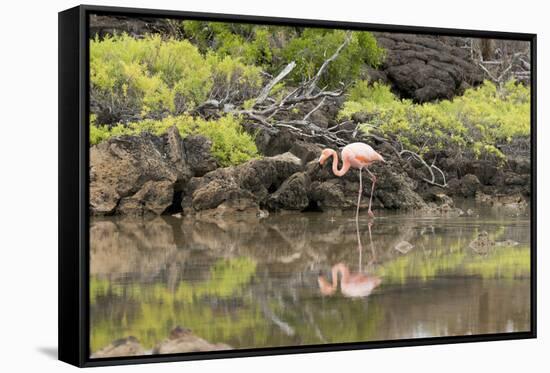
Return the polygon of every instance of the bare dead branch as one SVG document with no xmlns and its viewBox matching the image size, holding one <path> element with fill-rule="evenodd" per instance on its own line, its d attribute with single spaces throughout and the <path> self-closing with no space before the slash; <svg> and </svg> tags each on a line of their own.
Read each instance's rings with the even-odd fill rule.
<svg viewBox="0 0 550 373">
<path fill-rule="evenodd" d="M 503 81 L 503 79 L 508 72 L 513 66 L 512 62 L 499 76 L 497 79 L 497 80 L 499 83 Z"/>
<path fill-rule="evenodd" d="M 481 67 L 484 72 L 488 75 L 490 79 L 496 82 L 497 80 L 497 78 L 493 76 L 493 74 L 480 62 L 478 65 Z"/>
<path fill-rule="evenodd" d="M 446 188 L 447 184 L 446 179 L 444 172 L 438 167 L 434 165 L 436 164 L 432 164 L 430 167 L 436 170 L 441 174 L 443 180 L 443 184 Z"/>
<path fill-rule="evenodd" d="M 431 176 L 431 180 L 426 178 L 421 178 L 426 182 L 432 185 L 438 186 L 443 188 L 447 188 L 447 185 L 444 173 L 437 167 L 433 165 L 428 165 L 424 159 L 418 154 L 412 151 L 408 150 L 402 150 L 399 153 L 400 158 L 403 154 L 407 154 L 421 163 L 429 172 Z M 436 182 L 436 178 L 433 170 L 435 169 L 441 173 L 443 177 L 443 184 Z"/>
<path fill-rule="evenodd" d="M 325 60 L 316 74 L 308 83 L 307 88 L 305 94 L 307 96 L 311 94 L 316 87 L 319 80 L 327 68 L 330 63 L 336 59 L 344 48 L 350 43 L 352 34 L 349 32 L 347 32 L 344 41 L 337 49 L 332 56 Z"/>
<path fill-rule="evenodd" d="M 308 120 L 311 115 L 316 111 L 320 109 L 325 102 L 326 96 L 324 96 L 318 104 L 309 112 L 304 116 L 303 120 Z"/>
<path fill-rule="evenodd" d="M 293 70 L 296 64 L 293 60 L 274 78 L 264 87 L 255 101 L 255 105 L 258 105 L 264 102 L 267 98 L 270 92 L 276 84 L 282 80 Z"/>
<path fill-rule="evenodd" d="M 224 102 L 230 100 L 232 96 L 230 85 L 224 93 L 218 92 L 210 97 L 218 97 L 221 93 L 225 96 L 221 101 L 212 100 L 207 104 L 200 105 L 199 108 L 220 109 L 225 108 L 227 112 L 242 115 L 249 119 L 252 126 L 260 126 L 272 131 L 284 130 L 292 132 L 299 137 L 309 138 L 316 142 L 341 146 L 346 145 L 349 134 L 348 130 L 340 129 L 336 131 L 332 128 L 322 128 L 311 121 L 312 115 L 324 105 L 328 98 L 341 96 L 345 89 L 333 90 L 326 90 L 326 87 L 319 89 L 318 83 L 332 61 L 338 58 L 341 52 L 351 42 L 351 33 L 347 32 L 344 40 L 334 53 L 324 61 L 314 76 L 306 80 L 301 84 L 286 94 L 282 99 L 269 96 L 276 84 L 284 80 L 292 71 L 297 64 L 293 61 L 285 66 L 280 72 L 265 85 L 256 98 L 251 109 L 235 108 L 224 104 Z M 316 102 L 314 108 L 305 114 L 302 120 L 281 120 L 277 114 L 290 111 L 296 108 L 302 109 L 304 104 L 310 102 Z M 357 128 L 352 133 L 353 138 L 357 133 Z"/>
<path fill-rule="evenodd" d="M 529 51 L 529 47 L 517 51 L 518 46 L 508 48 L 507 44 L 511 41 L 501 41 L 498 43 L 504 43 L 499 47 L 494 49 L 490 60 L 484 60 L 483 55 L 483 51 L 479 48 L 471 53 L 471 58 L 480 68 L 483 71 L 487 78 L 495 83 L 500 87 L 508 80 L 512 78 L 524 83 L 529 81 L 531 68 Z M 472 39 L 471 44 L 474 44 Z"/>
</svg>

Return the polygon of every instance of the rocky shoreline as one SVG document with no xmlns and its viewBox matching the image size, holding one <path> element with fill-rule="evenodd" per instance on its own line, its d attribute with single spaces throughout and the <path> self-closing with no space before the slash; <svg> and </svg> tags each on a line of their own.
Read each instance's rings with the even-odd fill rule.
<svg viewBox="0 0 550 373">
<path fill-rule="evenodd" d="M 136 216 L 171 214 L 221 216 L 228 213 L 261 217 L 271 212 L 286 211 L 329 211 L 355 208 L 359 183 L 358 172 L 353 169 L 341 178 L 334 176 L 329 165 L 321 167 L 318 162 L 321 146 L 297 140 L 289 141 L 283 153 L 251 160 L 236 166 L 220 167 L 210 152 L 211 141 L 201 135 L 182 137 L 175 126 L 160 136 L 144 133 L 140 135 L 114 137 L 90 148 L 90 209 L 93 216 L 125 215 Z M 372 208 L 428 211 L 432 213 L 453 208 L 452 197 L 473 198 L 485 203 L 524 206 L 530 194 L 530 162 L 527 156 L 511 156 L 504 166 L 484 160 L 465 160 L 461 162 L 440 156 L 438 161 L 448 180 L 446 189 L 422 181 L 422 165 L 416 166 L 393 154 L 393 150 L 382 143 L 373 145 L 387 160 L 387 164 L 375 164 L 370 168 L 378 178 Z M 370 181 L 364 184 L 365 195 L 370 188 Z"/>
<path fill-rule="evenodd" d="M 221 168 L 211 153 L 211 140 L 198 134 L 182 138 L 174 126 L 161 136 L 147 134 L 112 137 L 90 148 L 90 209 L 93 216 L 128 215 L 134 216 L 172 214 L 220 216 L 230 212 L 261 217 L 271 212 L 284 211 L 324 211 L 355 208 L 359 181 L 357 171 L 353 170 L 341 178 L 334 177 L 328 164 L 321 168 L 317 161 L 323 146 L 314 142 L 330 143 L 319 137 L 302 136 L 283 127 L 275 129 L 268 125 L 259 125 L 249 118 L 242 123 L 244 130 L 254 135 L 256 148 L 263 157 L 235 166 Z M 506 156 L 506 161 L 479 159 L 440 151 L 436 154 L 426 154 L 423 159 L 437 160 L 436 165 L 446 175 L 446 187 L 442 188 L 424 181 L 426 166 L 395 155 L 395 149 L 370 137 L 357 136 L 357 125 L 369 120 L 367 113 L 354 113 L 351 119 L 339 124 L 337 118 L 345 100 L 344 94 L 323 97 L 322 103 L 308 99 L 275 115 L 279 120 L 298 120 L 308 117 L 318 134 L 337 125 L 341 144 L 367 140 L 388 162 L 384 165 L 373 165 L 371 169 L 378 178 L 373 204 L 374 209 L 418 210 L 435 212 L 452 209 L 452 198 L 477 198 L 488 203 L 498 203 L 506 195 L 525 202 L 530 197 L 531 169 L 528 138 L 514 138 L 508 144 L 493 144 Z M 366 72 L 371 82 L 377 81 L 389 86 L 399 98 L 411 99 L 415 103 L 433 102 L 460 96 L 466 88 L 480 85 L 487 76 L 472 55 L 474 46 L 482 41 L 475 39 L 377 32 L 373 36 L 386 53 L 383 63 L 375 68 L 368 67 Z M 173 20 L 100 16 L 92 16 L 91 33 L 100 39 L 121 31 L 138 38 L 148 34 L 162 34 L 180 40 L 183 36 Z M 209 103 L 217 102 L 211 113 L 208 105 L 201 106 L 200 115 L 206 118 L 220 116 L 220 103 L 211 99 Z M 522 46 L 509 44 L 510 51 L 521 50 Z M 365 195 L 370 190 L 370 182 L 366 180 Z"/>
</svg>

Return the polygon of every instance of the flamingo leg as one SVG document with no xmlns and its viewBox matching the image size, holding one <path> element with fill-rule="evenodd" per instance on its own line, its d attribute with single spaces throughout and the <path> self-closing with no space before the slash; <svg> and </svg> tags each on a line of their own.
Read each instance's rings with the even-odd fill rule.
<svg viewBox="0 0 550 373">
<path fill-rule="evenodd" d="M 358 224 L 359 211 L 361 198 L 362 192 L 362 168 L 360 168 L 359 171 L 359 184 L 358 199 L 356 211 L 356 223 Z"/>
<path fill-rule="evenodd" d="M 359 228 L 358 220 L 356 218 L 356 230 L 358 246 L 359 256 L 359 272 L 362 272 L 362 252 L 363 248 L 360 235 Z"/>
<path fill-rule="evenodd" d="M 369 167 L 365 167 L 371 178 L 372 183 L 370 199 L 369 202 L 368 213 L 370 217 L 374 217 L 374 214 L 371 209 L 373 194 L 375 187 L 375 186 L 377 179 L 375 175 L 367 168 Z"/>
<path fill-rule="evenodd" d="M 376 253 L 374 245 L 372 238 L 372 234 L 371 230 L 372 222 L 369 222 L 368 224 L 369 238 L 371 246 L 372 258 L 372 259 L 368 264 L 370 265 L 376 262 Z"/>
</svg>

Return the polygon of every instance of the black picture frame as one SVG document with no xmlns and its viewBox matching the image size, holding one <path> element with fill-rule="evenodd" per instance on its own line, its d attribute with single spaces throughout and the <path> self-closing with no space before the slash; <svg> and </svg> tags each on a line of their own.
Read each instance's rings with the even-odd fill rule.
<svg viewBox="0 0 550 373">
<path fill-rule="evenodd" d="M 282 18 L 161 10 L 83 5 L 59 12 L 59 35 L 58 39 L 59 67 L 58 73 L 59 87 L 59 241 L 58 251 L 59 271 L 59 320 L 59 360 L 81 367 L 225 358 L 379 348 L 506 340 L 536 338 L 537 280 L 536 234 L 537 198 L 536 155 L 537 65 L 536 34 L 377 24 L 321 20 Z M 88 58 L 89 42 L 89 17 L 91 13 L 105 15 L 164 17 L 186 19 L 280 25 L 291 25 L 421 34 L 519 40 L 530 42 L 532 67 L 531 84 L 531 306 L 531 331 L 523 332 L 365 342 L 232 350 L 226 351 L 112 358 L 89 359 L 89 190 L 89 62 Z"/>
</svg>

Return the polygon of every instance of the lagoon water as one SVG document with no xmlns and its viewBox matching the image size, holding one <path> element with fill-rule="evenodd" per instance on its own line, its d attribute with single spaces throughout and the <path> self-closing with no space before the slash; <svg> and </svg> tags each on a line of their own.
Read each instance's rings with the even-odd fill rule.
<svg viewBox="0 0 550 373">
<path fill-rule="evenodd" d="M 370 228 L 365 212 L 356 227 L 353 212 L 276 214 L 260 220 L 236 220 L 200 221 L 188 218 L 158 217 L 153 219 L 131 218 L 94 218 L 91 222 L 90 281 L 91 353 L 118 339 L 132 335 L 148 350 L 167 337 L 171 329 L 178 325 L 192 330 L 194 334 L 214 343 L 225 343 L 236 349 L 245 348 L 288 346 L 525 331 L 530 330 L 530 216 L 514 216 L 504 212 L 474 206 L 475 215 L 446 218 L 380 211 Z M 491 241 L 506 243 L 474 250 L 469 244 L 485 231 Z M 350 273 L 333 290 L 331 269 L 337 264 Z"/>
</svg>

